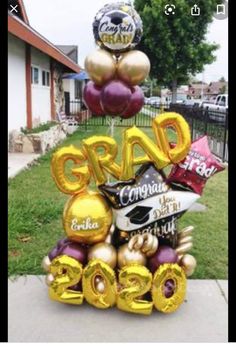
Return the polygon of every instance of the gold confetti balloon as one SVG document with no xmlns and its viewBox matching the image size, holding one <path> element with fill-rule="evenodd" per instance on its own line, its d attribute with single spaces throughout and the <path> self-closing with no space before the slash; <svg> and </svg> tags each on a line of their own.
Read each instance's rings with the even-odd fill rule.
<svg viewBox="0 0 236 349">
<path fill-rule="evenodd" d="M 110 227 L 112 223 L 112 212 L 104 197 L 100 194 L 95 192 L 87 192 L 74 196 L 68 200 L 63 213 L 63 225 L 69 239 L 81 243 L 90 244 L 94 244 L 105 240 L 106 237 L 109 232 Z"/>
</svg>

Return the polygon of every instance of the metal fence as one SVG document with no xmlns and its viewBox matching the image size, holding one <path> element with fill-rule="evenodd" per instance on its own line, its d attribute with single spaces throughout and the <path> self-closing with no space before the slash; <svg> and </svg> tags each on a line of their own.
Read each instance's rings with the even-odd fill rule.
<svg viewBox="0 0 236 349">
<path fill-rule="evenodd" d="M 141 128 L 152 127 L 152 119 L 163 112 L 172 111 L 181 114 L 189 124 L 191 131 L 191 136 L 193 141 L 203 135 L 208 135 L 209 145 L 212 152 L 223 161 L 228 161 L 228 112 L 215 111 L 204 109 L 199 107 L 195 107 L 179 104 L 162 105 L 158 104 L 153 106 L 145 105 L 140 113 L 129 119 L 124 119 L 117 117 L 115 119 L 115 127 L 129 127 L 135 125 Z M 95 116 L 86 118 L 81 122 L 86 129 L 92 126 L 103 126 L 110 127 L 110 117 L 100 117 Z M 81 111 L 81 106 L 75 107 L 78 104 L 74 103 L 74 109 L 76 115 L 76 108 Z"/>
</svg>

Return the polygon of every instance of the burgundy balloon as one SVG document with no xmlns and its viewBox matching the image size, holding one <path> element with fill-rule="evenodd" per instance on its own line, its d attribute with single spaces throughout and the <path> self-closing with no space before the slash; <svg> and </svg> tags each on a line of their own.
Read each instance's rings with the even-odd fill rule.
<svg viewBox="0 0 236 349">
<path fill-rule="evenodd" d="M 173 295 L 175 291 L 175 283 L 172 279 L 168 279 L 170 280 L 167 280 L 164 286 L 164 294 L 166 298 L 170 298 L 172 295 L 173 297 Z"/>
<path fill-rule="evenodd" d="M 151 272 L 154 273 L 156 273 L 155 272 L 161 264 L 168 263 L 176 263 L 178 259 L 178 257 L 176 251 L 172 248 L 168 246 L 160 246 L 157 251 L 148 261 L 148 266 Z"/>
<path fill-rule="evenodd" d="M 135 86 L 131 88 L 132 93 L 131 97 L 130 102 L 127 108 L 121 115 L 122 118 L 128 118 L 132 117 L 139 112 L 142 108 L 144 104 L 144 94 L 142 90 L 139 86 Z"/>
<path fill-rule="evenodd" d="M 131 88 L 127 85 L 121 81 L 117 80 L 113 80 L 105 85 L 102 90 L 101 95 L 101 103 L 102 107 L 106 114 L 111 115 L 119 116 L 120 115 L 126 110 L 129 105 L 131 98 L 132 95 Z"/>
<path fill-rule="evenodd" d="M 65 244 L 67 244 L 71 241 L 67 238 L 62 238 L 64 239 L 60 239 L 57 243 L 57 248 L 59 249 L 65 246 Z"/>
<path fill-rule="evenodd" d="M 83 97 L 84 101 L 91 113 L 96 115 L 99 116 L 103 116 L 105 115 L 104 111 L 101 106 L 100 101 L 101 91 L 101 87 L 95 85 L 94 82 L 90 81 L 89 81 L 85 87 L 83 93 Z"/>
<path fill-rule="evenodd" d="M 58 256 L 58 249 L 59 248 L 55 247 L 48 253 L 48 256 L 50 260 L 51 261 Z"/>
<path fill-rule="evenodd" d="M 87 263 L 87 250 L 83 247 L 78 244 L 79 243 L 72 242 L 71 243 L 66 245 L 64 248 L 60 249 L 60 255 L 66 255 L 71 257 L 75 259 L 84 265 Z"/>
</svg>

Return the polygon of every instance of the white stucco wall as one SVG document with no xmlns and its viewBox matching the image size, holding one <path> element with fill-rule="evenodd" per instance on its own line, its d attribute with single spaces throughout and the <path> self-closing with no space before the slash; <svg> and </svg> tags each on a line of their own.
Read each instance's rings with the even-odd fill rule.
<svg viewBox="0 0 236 349">
<path fill-rule="evenodd" d="M 51 120 L 51 115 L 50 92 L 50 86 L 42 86 L 42 70 L 50 71 L 50 58 L 46 55 L 38 50 L 32 47 L 31 50 L 31 65 L 39 68 L 39 84 L 37 85 L 32 84 L 32 117 L 33 127 L 40 123 L 44 123 Z"/>
<path fill-rule="evenodd" d="M 20 131 L 20 127 L 26 127 L 27 122 L 26 105 L 26 85 L 25 62 L 25 44 L 20 40 L 14 36 L 8 33 L 8 128 L 9 132 L 16 130 Z"/>
<path fill-rule="evenodd" d="M 70 100 L 75 100 L 75 88 L 74 83 L 76 82 L 72 79 L 63 79 L 63 83 L 64 89 L 65 92 L 69 92 L 70 94 Z"/>
</svg>

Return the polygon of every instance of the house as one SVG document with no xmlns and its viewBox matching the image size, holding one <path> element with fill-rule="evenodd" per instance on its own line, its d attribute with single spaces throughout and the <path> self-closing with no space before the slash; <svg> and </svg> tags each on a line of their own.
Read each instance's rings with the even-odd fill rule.
<svg viewBox="0 0 236 349">
<path fill-rule="evenodd" d="M 211 82 L 208 87 L 206 91 L 206 97 L 207 99 L 214 98 L 218 95 L 220 94 L 224 94 L 228 92 L 228 82 L 224 81 L 218 81 L 216 82 Z"/>
<path fill-rule="evenodd" d="M 198 83 L 193 83 L 189 85 L 188 90 L 188 97 L 192 99 L 192 98 L 196 99 L 200 99 L 201 97 L 206 95 L 206 92 L 208 88 L 208 84 L 204 82 L 200 82 Z"/>
<path fill-rule="evenodd" d="M 30 129 L 42 123 L 56 119 L 57 113 L 65 110 L 63 79 L 64 74 L 74 73 L 79 74 L 82 70 L 75 61 L 74 53 L 70 53 L 70 57 L 31 27 L 22 0 L 13 1 L 17 6 L 17 12 L 8 12 L 8 123 L 9 133 L 14 130 L 20 131 L 21 127 L 26 127 Z"/>
</svg>

